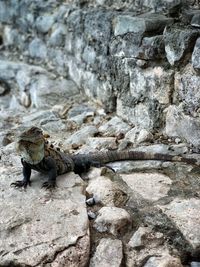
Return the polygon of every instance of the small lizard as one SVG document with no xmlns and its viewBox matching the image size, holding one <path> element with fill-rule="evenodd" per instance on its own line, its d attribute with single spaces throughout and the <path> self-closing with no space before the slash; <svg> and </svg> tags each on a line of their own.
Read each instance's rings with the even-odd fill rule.
<svg viewBox="0 0 200 267">
<path fill-rule="evenodd" d="M 31 184 L 30 178 L 32 169 L 40 172 L 48 174 L 48 180 L 43 183 L 42 187 L 49 189 L 56 187 L 56 176 L 72 171 L 79 174 L 88 170 L 92 166 L 98 167 L 105 166 L 106 163 L 111 162 L 125 160 L 156 160 L 173 161 L 184 162 L 190 164 L 197 164 L 197 160 L 193 158 L 188 158 L 180 156 L 175 156 L 166 154 L 156 153 L 152 153 L 133 151 L 116 151 L 100 152 L 85 154 L 79 154 L 75 155 L 71 154 L 66 154 L 61 152 L 59 148 L 54 148 L 54 146 L 47 141 L 41 129 L 37 127 L 33 127 L 19 135 L 16 145 L 16 150 L 21 156 L 21 160 L 23 167 L 23 180 L 17 181 L 12 183 L 11 186 L 18 187 L 26 187 Z"/>
</svg>

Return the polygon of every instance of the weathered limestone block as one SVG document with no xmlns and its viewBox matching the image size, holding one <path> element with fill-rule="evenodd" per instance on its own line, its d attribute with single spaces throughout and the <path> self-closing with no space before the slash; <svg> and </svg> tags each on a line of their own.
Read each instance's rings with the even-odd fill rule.
<svg viewBox="0 0 200 267">
<path fill-rule="evenodd" d="M 121 174 L 122 178 L 133 191 L 133 192 L 137 192 L 140 195 L 145 199 L 151 201 L 156 201 L 163 197 L 167 196 L 167 194 L 170 189 L 171 183 L 172 183 L 171 179 L 167 176 L 162 174 L 156 173 L 135 173 L 131 174 Z"/>
<path fill-rule="evenodd" d="M 165 17 L 166 16 L 155 14 L 147 14 L 135 17 L 128 15 L 120 15 L 114 18 L 113 25 L 114 36 L 121 35 L 123 35 L 131 32 L 135 33 L 139 33 L 142 35 L 146 32 L 153 32 L 151 31 L 157 32 L 161 32 L 163 31 L 165 26 L 171 24 L 173 21 L 173 19 Z"/>
<path fill-rule="evenodd" d="M 122 35 L 115 36 L 115 37 L 111 39 L 110 46 L 110 52 L 112 56 L 119 57 L 126 57 L 128 58 L 133 57 L 137 58 L 138 57 L 144 57 L 142 48 L 140 47 L 142 40 L 142 35 L 139 33 L 128 32 L 126 35 L 120 36 Z"/>
<path fill-rule="evenodd" d="M 130 120 L 134 125 L 144 128 L 150 129 L 154 127 L 159 124 L 160 128 L 160 120 L 162 120 L 162 113 L 163 105 L 169 104 L 171 100 L 171 93 L 173 81 L 174 73 L 172 69 L 167 71 L 162 67 L 156 67 L 152 68 L 149 68 L 142 70 L 139 68 L 128 68 L 130 80 L 129 84 L 129 88 L 121 92 L 117 100 L 117 114 L 122 117 Z"/>
<path fill-rule="evenodd" d="M 176 226 L 183 235 L 184 237 L 190 244 L 194 249 L 198 249 L 200 245 L 200 219 L 199 215 L 200 211 L 200 200 L 198 199 L 193 198 L 189 199 L 178 199 L 178 198 L 174 200 L 169 204 L 164 206 L 159 206 L 166 215 L 174 222 Z"/>
<path fill-rule="evenodd" d="M 115 137 L 89 137 L 86 143 L 86 145 L 90 147 L 92 149 L 93 149 L 101 151 L 105 150 L 112 149 L 112 150 L 117 149 L 117 141 Z"/>
<path fill-rule="evenodd" d="M 82 194 L 83 190 L 83 183 L 79 176 L 72 173 L 58 177 L 57 182 L 58 187 L 56 190 L 55 195 L 40 189 L 41 183 L 44 178 L 39 174 L 33 175 L 33 179 L 32 186 L 27 188 L 28 192 L 21 190 L 11 189 L 9 184 L 13 181 L 8 181 L 8 177 L 5 171 L 6 168 L 1 168 L 0 174 L 1 176 L 1 187 L 0 194 L 1 198 L 0 209 L 0 225 L 1 233 L 0 244 L 1 250 L 0 261 L 2 265 L 7 266 L 21 265 L 32 266 L 38 265 L 45 266 L 69 266 L 70 259 L 77 263 L 78 258 L 83 264 L 70 266 L 84 266 L 88 260 L 90 243 L 88 236 L 88 220 L 85 205 L 85 196 Z M 21 179 L 21 177 L 16 177 L 16 175 L 12 175 L 12 180 Z M 14 173 L 19 173 L 19 168 L 15 166 L 16 172 Z"/>
<path fill-rule="evenodd" d="M 174 99 L 174 104 L 178 100 L 184 103 L 184 108 L 191 113 L 198 110 L 200 107 L 200 90 L 199 92 L 200 77 L 194 70 L 190 64 L 189 64 L 181 71 L 176 73 L 175 76 L 175 93 L 173 97 Z M 197 57 L 195 57 L 198 61 Z M 193 52 L 196 53 L 196 52 L 197 51 Z"/>
<path fill-rule="evenodd" d="M 10 26 L 6 25 L 4 28 L 3 33 L 3 44 L 6 46 L 11 46 L 15 45 L 16 46 L 18 42 L 19 38 L 20 40 L 19 32 L 17 30 Z"/>
<path fill-rule="evenodd" d="M 99 132 L 102 133 L 103 136 L 117 136 L 117 135 L 122 133 L 124 134 L 131 129 L 131 126 L 127 123 L 123 121 L 123 120 L 116 116 L 115 116 L 107 122 L 100 126 L 99 128 Z"/>
<path fill-rule="evenodd" d="M 12 6 L 11 8 L 11 3 L 9 1 L 3 0 L 4 1 L 0 1 L 0 21 L 4 23 L 11 23 L 11 22 L 14 18 L 14 17 L 18 15 L 19 9 L 19 2 L 18 0 L 13 2 L 12 1 Z"/>
<path fill-rule="evenodd" d="M 79 145 L 79 146 L 85 143 L 86 143 L 87 140 L 89 136 L 94 136 L 94 134 L 98 132 L 97 128 L 96 127 L 92 125 L 88 125 L 88 126 L 83 127 L 78 131 L 77 131 L 73 134 L 64 142 L 64 147 L 65 145 L 68 146 Z"/>
<path fill-rule="evenodd" d="M 130 58 L 128 57 L 139 59 L 148 60 L 152 60 L 161 59 L 165 57 L 165 52 L 164 39 L 162 35 L 158 35 L 151 37 L 146 37 L 142 38 L 142 35 L 139 33 L 127 33 L 126 35 L 122 36 L 117 36 L 111 40 L 110 47 L 110 51 L 111 55 L 119 57 L 125 57 Z"/>
<path fill-rule="evenodd" d="M 160 67 L 149 68 L 142 70 L 138 68 L 130 69 L 129 68 L 130 78 L 130 93 L 133 99 L 137 102 L 141 101 L 142 103 L 143 99 L 144 99 L 148 97 L 150 101 L 154 99 L 156 99 L 159 103 L 164 104 L 168 104 L 170 101 L 172 86 L 174 74 L 173 70 L 170 70 L 166 71 L 163 67 L 159 66 Z"/>
<path fill-rule="evenodd" d="M 31 43 L 29 45 L 29 53 L 32 58 L 34 58 L 45 59 L 47 55 L 47 49 L 46 45 L 41 39 L 37 38 L 36 38 L 34 39 L 33 39 Z"/>
<path fill-rule="evenodd" d="M 200 38 L 198 38 L 195 45 L 192 55 L 192 64 L 193 68 L 199 70 L 200 68 Z"/>
<path fill-rule="evenodd" d="M 191 24 L 192 26 L 200 28 L 200 14 L 196 14 L 192 17 Z"/>
<path fill-rule="evenodd" d="M 73 81 L 65 79 L 54 79 L 48 74 L 46 75 L 37 75 L 35 80 L 31 83 L 30 87 L 30 91 L 32 102 L 32 104 L 36 106 L 37 107 L 53 106 L 54 105 L 62 102 L 61 99 L 62 98 L 64 103 L 65 98 L 70 97 L 79 93 L 79 91 L 76 85 Z"/>
<path fill-rule="evenodd" d="M 92 258 L 91 258 L 89 267 L 97 267 L 101 266 L 106 267 L 120 267 L 122 262 L 123 256 L 123 248 L 122 243 L 120 240 L 107 238 L 102 238 L 100 241 Z"/>
<path fill-rule="evenodd" d="M 162 233 L 158 232 L 153 232 L 151 228 L 149 227 L 139 227 L 135 233 L 133 235 L 129 241 L 128 244 L 129 247 L 132 248 L 144 247 L 148 245 L 150 247 L 155 247 L 163 243 L 164 241 L 164 236 Z"/>
<path fill-rule="evenodd" d="M 49 45 L 56 47 L 60 47 L 64 46 L 66 37 L 67 30 L 66 26 L 60 23 L 61 24 L 54 24 L 52 27 L 51 35 L 50 36 L 48 42 Z"/>
<path fill-rule="evenodd" d="M 151 37 L 147 37 L 143 38 L 141 47 L 143 51 L 144 57 L 143 55 L 143 59 L 153 60 L 165 58 L 165 48 L 163 35 L 158 35 Z M 139 56 L 140 58 L 140 53 Z"/>
<path fill-rule="evenodd" d="M 55 17 L 52 15 L 45 15 L 37 17 L 35 24 L 35 26 L 38 32 L 45 34 L 46 33 L 50 30 L 55 20 Z"/>
<path fill-rule="evenodd" d="M 152 129 L 157 123 L 158 125 L 160 111 L 158 106 L 157 103 L 140 103 L 136 105 L 135 105 L 134 101 L 131 101 L 131 96 L 129 95 L 128 94 L 126 99 L 117 99 L 117 114 L 121 117 L 125 119 L 127 119 L 136 126 L 147 129 Z"/>
<path fill-rule="evenodd" d="M 172 66 L 179 62 L 183 59 L 187 52 L 191 52 L 193 48 L 196 40 L 198 38 L 199 32 L 198 30 L 191 28 L 191 29 L 187 27 L 188 28 L 179 27 L 179 28 L 175 26 L 173 27 L 167 27 L 164 32 L 165 48 L 167 58 L 169 62 Z"/>
<path fill-rule="evenodd" d="M 124 203 L 126 199 L 126 193 L 121 190 L 119 185 L 115 182 L 113 182 L 108 178 L 104 176 L 100 176 L 91 180 L 88 185 L 86 189 L 86 192 L 93 196 L 95 203 L 100 203 L 105 206 L 118 206 Z"/>
<path fill-rule="evenodd" d="M 183 267 L 183 266 L 179 258 L 171 256 L 172 255 L 166 254 L 165 255 L 157 256 L 150 257 L 146 263 L 145 263 L 144 267 L 153 267 L 151 266 L 158 267 Z"/>
<path fill-rule="evenodd" d="M 150 141 L 153 140 L 153 136 L 150 131 L 146 130 L 147 129 L 142 129 L 138 127 L 135 127 L 133 128 L 129 131 L 126 133 L 125 138 L 129 140 L 134 144 L 139 144 L 146 141 Z"/>
<path fill-rule="evenodd" d="M 125 227 L 127 230 L 127 228 L 131 223 L 131 218 L 128 212 L 125 210 L 121 208 L 113 207 L 104 207 L 99 210 L 99 212 L 98 216 L 96 219 L 94 224 L 94 228 L 99 232 L 107 232 L 112 234 L 116 236 L 119 234 L 123 233 Z"/>
<path fill-rule="evenodd" d="M 165 130 L 167 135 L 172 136 L 178 136 L 182 138 L 186 139 L 186 141 L 198 147 L 200 144 L 200 118 L 194 118 L 188 115 L 184 114 L 183 110 L 180 105 L 178 108 L 177 106 L 172 105 L 167 109 L 166 120 L 166 125 Z"/>
</svg>

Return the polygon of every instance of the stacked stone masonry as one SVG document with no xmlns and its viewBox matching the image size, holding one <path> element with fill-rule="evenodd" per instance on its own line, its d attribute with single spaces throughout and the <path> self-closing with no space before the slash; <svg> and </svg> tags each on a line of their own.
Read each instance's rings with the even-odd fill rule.
<svg viewBox="0 0 200 267">
<path fill-rule="evenodd" d="M 94 101 L 103 105 L 107 111 L 116 111 L 119 116 L 144 129 L 153 131 L 158 129 L 163 130 L 166 134 L 183 138 L 195 145 L 199 145 L 199 132 L 196 128 L 199 124 L 199 72 L 200 14 L 198 1 L 182 1 L 178 0 L 168 1 L 145 0 L 141 1 L 58 1 L 53 0 L 45 1 L 22 1 L 2 0 L 0 4 L 0 35 L 1 49 L 6 53 L 7 49 L 12 51 L 17 60 L 42 66 L 57 77 L 71 79 L 84 94 Z M 25 106 L 40 104 L 34 102 L 34 90 L 31 81 L 22 83 L 15 81 L 16 91 L 12 94 L 18 94 L 21 98 L 25 97 Z M 188 138 L 192 133 L 183 131 L 183 126 L 175 123 L 177 112 L 180 117 L 190 122 L 191 129 L 195 129 L 196 139 Z M 0 73 L 0 79 L 5 80 L 4 73 Z M 22 73 L 17 73 L 20 78 Z"/>
</svg>

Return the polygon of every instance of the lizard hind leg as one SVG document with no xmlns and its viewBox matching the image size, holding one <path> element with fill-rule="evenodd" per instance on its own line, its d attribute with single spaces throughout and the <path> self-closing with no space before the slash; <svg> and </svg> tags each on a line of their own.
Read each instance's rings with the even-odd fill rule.
<svg viewBox="0 0 200 267">
<path fill-rule="evenodd" d="M 43 188 L 47 190 L 51 190 L 55 188 L 56 186 L 57 188 L 56 183 L 55 181 L 48 181 L 50 180 L 47 181 L 43 183 L 41 188 Z"/>
</svg>

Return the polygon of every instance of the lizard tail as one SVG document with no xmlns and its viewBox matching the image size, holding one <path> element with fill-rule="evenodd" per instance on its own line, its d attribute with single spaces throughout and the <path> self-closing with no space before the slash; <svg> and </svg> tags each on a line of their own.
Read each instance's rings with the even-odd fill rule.
<svg viewBox="0 0 200 267">
<path fill-rule="evenodd" d="M 110 162 L 126 160 L 156 160 L 167 161 L 178 162 L 182 162 L 193 165 L 198 165 L 196 159 L 194 158 L 189 158 L 181 156 L 177 156 L 159 153 L 152 153 L 137 151 L 108 151 L 106 152 L 90 153 L 86 155 L 81 155 L 89 161 L 92 162 L 106 163 Z"/>
</svg>

